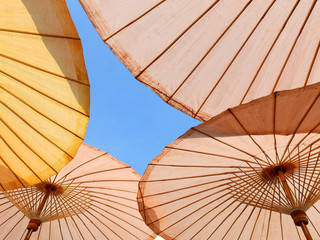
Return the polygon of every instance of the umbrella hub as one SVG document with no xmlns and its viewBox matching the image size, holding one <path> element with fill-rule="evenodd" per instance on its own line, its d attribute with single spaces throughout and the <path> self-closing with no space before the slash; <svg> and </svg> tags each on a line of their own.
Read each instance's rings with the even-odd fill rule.
<svg viewBox="0 0 320 240">
<path fill-rule="evenodd" d="M 297 209 L 293 210 L 290 214 L 295 224 L 295 225 L 300 226 L 303 224 L 307 225 L 309 221 L 308 220 L 306 213 L 303 209 Z"/>
<path fill-rule="evenodd" d="M 286 177 L 292 176 L 294 172 L 297 168 L 298 167 L 294 164 L 289 162 L 284 162 L 286 163 L 281 163 L 276 165 L 264 168 L 263 169 L 261 173 L 261 177 L 262 177 L 264 181 L 275 181 L 279 176 L 278 172 L 281 171 L 285 174 Z"/>
<path fill-rule="evenodd" d="M 64 187 L 56 183 L 42 182 L 36 185 L 39 191 L 41 191 L 45 193 L 48 191 L 50 191 L 50 194 L 53 195 L 61 195 L 64 191 Z"/>
</svg>

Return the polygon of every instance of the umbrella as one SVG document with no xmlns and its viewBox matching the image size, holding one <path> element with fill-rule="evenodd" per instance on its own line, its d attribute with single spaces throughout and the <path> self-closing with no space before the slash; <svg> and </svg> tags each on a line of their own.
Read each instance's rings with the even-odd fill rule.
<svg viewBox="0 0 320 240">
<path fill-rule="evenodd" d="M 55 176 L 42 183 L 25 188 L 6 191 L 2 194 L 0 204 L 1 208 L 0 217 L 0 239 L 7 239 L 20 238 L 24 236 L 33 239 L 135 239 L 143 240 L 154 239 L 155 235 L 144 223 L 139 212 L 136 197 L 140 176 L 129 166 L 120 162 L 112 157 L 107 153 L 87 145 L 83 144 L 80 148 L 74 160 Z"/>
<path fill-rule="evenodd" d="M 319 47 L 320 33 L 320 2 L 316 0 L 311 1 L 261 0 L 191 0 L 182 2 L 178 0 L 110 0 L 106 1 L 96 0 L 79 0 L 90 19 L 103 40 L 132 73 L 136 78 L 157 93 L 167 103 L 200 120 L 207 120 L 227 109 L 272 93 L 276 91 L 298 88 L 317 82 L 320 69 Z"/>
<path fill-rule="evenodd" d="M 140 211 L 148 226 L 165 239 L 305 239 L 320 238 L 320 205 L 318 201 L 320 194 L 320 83 L 299 89 L 277 92 L 243 105 L 228 110 L 206 122 L 193 128 L 165 148 L 163 152 L 150 163 L 141 179 L 138 199 Z"/>
<path fill-rule="evenodd" d="M 81 43 L 68 11 L 64 0 L 58 0 L 54 1 L 46 0 L 39 1 L 35 0 L 0 0 L 0 169 L 1 173 L 0 180 L 1 187 L 6 190 L 22 187 L 41 182 L 55 174 L 65 166 L 72 159 L 83 140 L 89 117 L 89 84 L 82 53 Z"/>
</svg>

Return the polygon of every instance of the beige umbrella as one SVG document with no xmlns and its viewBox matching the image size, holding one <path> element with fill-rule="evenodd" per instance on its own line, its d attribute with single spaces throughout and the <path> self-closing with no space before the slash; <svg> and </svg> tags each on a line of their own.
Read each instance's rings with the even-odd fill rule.
<svg viewBox="0 0 320 240">
<path fill-rule="evenodd" d="M 83 140 L 89 117 L 89 84 L 82 53 L 81 43 L 68 11 L 64 0 L 27 0 L 0 0 L 0 172 L 0 185 L 7 190 L 22 187 L 41 182 L 55 174 L 60 170 L 72 159 Z"/>
<path fill-rule="evenodd" d="M 187 1 L 173 0 L 79 0 L 103 40 L 132 73 L 135 77 L 162 97 L 167 103 L 200 120 L 207 120 L 228 108 L 265 96 L 275 91 L 301 87 L 320 81 L 317 77 L 320 73 L 319 43 L 320 37 L 320 2 L 316 0 L 305 1 L 295 0 L 191 0 Z"/>
<path fill-rule="evenodd" d="M 25 188 L 7 191 L 2 194 L 0 202 L 0 239 L 20 239 L 25 236 L 32 239 L 124 239 L 153 240 L 156 236 L 144 223 L 139 213 L 136 198 L 140 176 L 129 166 L 120 162 L 112 157 L 107 153 L 87 145 L 83 144 L 80 148 L 74 160 L 55 176 L 42 183 Z"/>
<path fill-rule="evenodd" d="M 320 180 L 320 83 L 300 89 L 289 90 L 273 94 L 226 111 L 205 123 L 193 128 L 165 148 L 163 152 L 150 163 L 140 182 L 140 194 L 138 198 L 140 211 L 148 226 L 165 239 L 277 239 L 304 239 L 304 234 L 307 239 L 320 239 Z"/>
</svg>

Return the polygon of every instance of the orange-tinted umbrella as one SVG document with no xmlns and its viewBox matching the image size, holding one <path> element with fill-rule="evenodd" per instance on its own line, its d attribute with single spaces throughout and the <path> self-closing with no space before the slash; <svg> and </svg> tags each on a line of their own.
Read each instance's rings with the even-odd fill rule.
<svg viewBox="0 0 320 240">
<path fill-rule="evenodd" d="M 320 2 L 315 0 L 305 1 L 267 0 L 191 0 L 182 2 L 178 0 L 105 0 L 79 0 L 103 40 L 132 73 L 136 78 L 157 93 L 169 104 L 200 120 L 207 120 L 227 109 L 280 90 L 292 89 L 305 86 L 319 81 L 320 65 L 319 49 L 320 33 Z"/>
<path fill-rule="evenodd" d="M 74 156 L 83 140 L 89 117 L 89 84 L 82 53 L 81 43 L 68 11 L 64 0 L 27 0 L 0 0 L 0 172 L 0 185 L 6 190 L 23 187 L 43 181 L 60 171 Z"/>
<path fill-rule="evenodd" d="M 0 239 L 6 239 L 21 238 L 27 236 L 33 239 L 126 239 L 153 240 L 155 235 L 144 223 L 139 213 L 136 197 L 140 176 L 129 166 L 120 162 L 112 157 L 107 153 L 84 144 L 80 148 L 74 160 L 55 176 L 42 183 L 25 188 L 17 189 L 4 192 L 1 197 L 0 202 L 1 209 L 0 214 Z"/>
<path fill-rule="evenodd" d="M 320 205 L 318 200 L 320 196 L 320 83 L 300 89 L 290 90 L 272 94 L 260 99 L 228 110 L 206 122 L 193 128 L 165 148 L 163 152 L 150 163 L 140 182 L 139 201 L 141 213 L 149 227 L 166 239 L 284 239 L 288 240 L 304 239 L 304 235 L 309 239 L 320 239 Z"/>
</svg>

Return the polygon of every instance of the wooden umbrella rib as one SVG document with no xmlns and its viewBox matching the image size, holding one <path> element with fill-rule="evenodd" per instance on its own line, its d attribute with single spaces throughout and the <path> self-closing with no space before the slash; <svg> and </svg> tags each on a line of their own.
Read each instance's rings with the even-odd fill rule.
<svg viewBox="0 0 320 240">
<path fill-rule="evenodd" d="M 165 148 L 179 151 L 183 151 L 188 152 L 200 154 L 214 156 L 227 158 L 244 162 L 249 163 L 247 162 L 254 164 L 258 164 L 255 162 L 253 162 L 249 160 L 244 159 L 231 156 L 224 155 L 220 154 L 216 154 L 207 152 L 199 151 L 188 149 L 179 148 L 168 146 L 165 147 Z M 267 166 L 270 166 L 264 163 L 260 164 L 262 165 Z"/>
<path fill-rule="evenodd" d="M 71 217 L 71 219 L 76 227 L 76 228 L 80 234 L 83 240 L 84 239 L 85 239 L 82 234 L 82 233 L 79 228 L 78 225 L 75 220 L 74 220 L 72 215 L 69 211 L 68 207 L 65 207 L 65 208 L 69 215 L 69 220 Z M 67 204 L 68 206 L 68 201 L 62 201 L 62 202 Z M 61 195 L 57 195 L 57 198 L 61 198 Z M 66 220 L 67 222 L 67 217 Z"/>
<path fill-rule="evenodd" d="M 0 70 L 0 74 L 1 73 L 14 80 L 31 89 L 37 93 L 41 94 L 42 95 L 49 99 L 50 99 L 59 104 L 65 106 L 65 107 L 74 111 L 80 114 L 85 117 L 89 117 L 89 115 L 76 109 L 75 108 L 64 103 L 42 92 L 37 89 L 26 83 L 20 79 L 17 78 L 2 70 Z M 34 110 L 36 111 L 38 110 L 36 110 L 28 104 L 22 99 L 15 94 L 10 91 L 2 86 L 1 87 L 1 88 L 13 96 L 18 99 L 25 104 L 30 107 Z M 41 113 L 40 113 L 41 115 L 43 114 Z M 47 117 L 44 115 L 43 115 L 43 116 Z"/>
<path fill-rule="evenodd" d="M 118 198 L 129 201 L 135 203 L 136 201 L 137 200 L 126 197 L 112 194 L 110 194 L 103 192 L 98 192 L 90 190 L 89 189 L 90 194 L 89 192 L 88 196 L 96 197 L 96 196 L 92 194 L 95 194 L 102 195 L 112 197 Z M 108 200 L 110 199 L 105 199 Z"/>
<path fill-rule="evenodd" d="M 74 37 L 59 35 L 51 34 L 32 32 L 23 31 L 11 29 L 0 28 L 0 31 L 3 32 L 7 32 L 20 34 L 24 34 L 38 36 L 43 37 L 56 38 L 60 39 L 59 38 L 63 39 L 72 40 L 80 41 L 80 38 L 78 37 Z"/>
<path fill-rule="evenodd" d="M 86 212 L 88 213 L 93 217 L 104 226 L 108 229 L 115 235 L 120 239 L 122 239 L 121 237 L 117 235 L 118 234 L 111 229 L 113 228 L 108 227 L 106 223 L 104 222 L 106 221 L 101 221 L 99 218 L 89 211 Z M 92 209 L 92 211 L 97 213 L 101 215 L 103 217 L 110 221 L 107 217 L 103 215 L 96 211 L 97 210 Z M 103 233 L 104 236 L 108 239 L 106 235 Z M 121 226 L 120 227 L 121 229 Z"/>
<path fill-rule="evenodd" d="M 49 117 L 45 115 L 35 108 L 19 97 L 6 89 L 4 87 L 0 86 L 0 88 L 18 100 L 28 107 L 30 108 L 45 118 L 61 128 L 62 129 L 78 138 L 82 140 L 84 139 L 84 138 L 78 135 L 74 132 L 68 129 L 54 120 Z M 83 116 L 88 119 L 88 116 L 82 113 Z M 69 108 L 66 104 L 65 106 Z M 70 108 L 71 110 L 75 110 L 71 108 Z M 2 101 L 0 102 L 4 104 Z M 57 103 L 59 103 L 58 101 Z"/>
<path fill-rule="evenodd" d="M 58 223 L 60 232 L 61 239 L 64 240 L 63 234 L 62 233 L 62 229 L 60 219 L 58 219 Z M 40 232 L 39 230 L 39 234 L 40 236 Z"/>
<path fill-rule="evenodd" d="M 74 157 L 72 156 L 60 147 L 50 139 L 47 137 L 42 133 L 36 129 L 27 121 L 21 116 L 17 113 L 11 108 L 9 107 L 4 103 L 0 100 L 1 105 L 2 104 L 9 110 L 13 113 L 19 118 L 27 125 L 36 132 L 49 142 L 54 146 L 63 152 L 67 155 L 72 159 Z M 5 123 L 7 127 L 11 130 L 8 126 L 8 125 L 9 124 Z"/>
<path fill-rule="evenodd" d="M 200 111 L 209 98 L 212 94 L 227 72 L 233 63 L 249 40 L 257 28 L 265 17 L 276 1 L 277 0 L 273 0 L 272 2 L 264 13 L 259 20 L 251 32 L 243 43 L 240 48 L 235 55 L 231 61 L 228 66 L 224 71 L 213 88 L 211 90 L 200 106 L 197 111 L 193 117 L 197 116 Z"/>
<path fill-rule="evenodd" d="M 183 196 L 180 197 L 170 201 L 164 202 L 160 204 L 147 207 L 145 205 L 144 208 L 145 211 L 150 210 L 163 206 L 170 204 L 177 201 L 181 200 L 198 195 L 199 194 L 204 193 L 217 189 L 222 188 L 220 187 L 224 185 L 217 185 L 219 186 L 214 186 L 214 187 L 202 190 L 195 193 L 190 194 Z M 226 185 L 226 187 L 214 193 L 215 194 L 209 193 L 200 199 L 190 203 L 190 205 L 189 204 L 183 207 L 183 208 L 187 207 L 197 202 L 212 196 L 218 194 L 228 191 L 227 193 L 225 193 L 221 196 L 218 198 L 226 196 L 231 193 L 229 193 L 229 188 Z M 164 217 L 162 217 L 158 219 L 160 220 Z"/>
<path fill-rule="evenodd" d="M 70 181 L 71 179 L 74 180 L 84 177 L 90 176 L 96 174 L 108 172 L 122 170 L 126 169 L 131 168 L 130 166 L 126 166 L 124 167 L 114 168 L 110 169 L 106 169 L 102 170 L 89 173 L 83 174 L 84 175 L 79 175 L 76 177 L 69 179 L 67 180 Z"/>
<path fill-rule="evenodd" d="M 303 198 L 307 192 L 305 194 L 304 190 L 307 188 L 304 187 L 306 183 L 307 173 L 305 173 L 303 180 L 303 185 L 302 183 L 303 189 L 302 187 L 302 192 L 299 198 L 299 201 L 302 202 Z M 312 146 L 310 146 L 310 149 L 307 160 L 305 161 L 307 162 L 306 165 L 306 172 L 309 166 L 310 157 Z M 310 184 L 310 181 L 309 182 Z"/>
<path fill-rule="evenodd" d="M 14 176 L 23 187 L 26 187 L 20 179 L 16 174 L 7 163 L 6 163 L 4 159 L 0 156 L 0 161 L 2 161 L 7 168 L 11 171 Z M 1 139 L 2 139 L 2 138 L 0 135 Z M 0 120 L 1 122 L 1 118 Z"/>
<path fill-rule="evenodd" d="M 206 132 L 203 132 L 195 127 L 191 128 L 191 129 L 200 133 L 210 138 L 227 146 L 231 148 L 246 154 L 247 155 L 255 159 L 260 166 L 261 164 L 261 163 L 257 161 L 257 159 L 263 163 L 264 163 L 269 166 L 269 163 L 262 159 L 257 157 L 252 154 L 234 146 L 222 141 L 223 140 L 220 140 L 210 135 L 205 133 Z"/>
<path fill-rule="evenodd" d="M 279 74 L 274 86 L 272 90 L 272 92 L 274 92 L 279 81 L 289 60 L 294 49 L 297 43 L 299 38 L 300 38 L 301 34 L 302 33 L 307 22 L 311 14 L 312 13 L 317 2 L 317 0 L 314 0 L 312 5 L 303 23 L 295 40 L 293 45 L 292 46 L 284 64 Z"/>
<path fill-rule="evenodd" d="M 231 168 L 233 169 L 239 167 L 235 165 L 226 166 L 220 165 L 213 166 L 211 165 L 186 165 L 168 164 L 164 164 L 150 163 L 149 166 L 165 167 L 169 167 L 186 168 L 219 168 Z M 244 168 L 251 169 L 251 167 L 243 166 L 241 167 Z"/>
<path fill-rule="evenodd" d="M 319 42 L 314 55 L 311 63 L 309 69 L 306 79 L 304 86 L 306 86 L 308 82 L 312 71 L 316 60 L 319 53 L 320 45 L 320 40 Z"/>
<path fill-rule="evenodd" d="M 174 189 L 174 190 L 162 192 L 153 194 L 148 194 L 150 195 L 143 194 L 143 197 L 140 198 L 145 198 L 152 197 L 156 196 L 170 193 L 184 190 L 197 187 L 210 184 L 221 182 L 220 178 L 219 180 L 212 181 L 208 181 L 200 184 L 192 185 L 188 185 L 187 187 L 179 188 Z M 222 181 L 228 180 L 230 178 L 225 178 L 227 179 L 222 179 Z M 220 185 L 218 186 L 223 186 L 226 184 L 224 183 Z M 139 196 L 138 199 L 140 199 Z"/>
<path fill-rule="evenodd" d="M 249 221 L 252 216 L 253 213 L 256 209 L 256 207 L 253 207 L 250 213 L 243 226 L 241 229 L 241 230 L 237 239 L 238 240 L 240 239 L 243 232 L 247 225 Z"/>
<path fill-rule="evenodd" d="M 204 225 L 203 225 L 201 229 L 200 229 L 193 235 L 191 239 L 192 239 L 197 235 L 204 229 L 217 217 L 227 209 L 236 202 L 240 200 L 236 198 L 235 200 L 228 205 L 218 213 L 212 218 Z M 195 223 L 201 219 L 212 211 L 216 209 L 218 207 L 213 208 L 209 211 L 196 220 L 195 222 L 188 226 L 188 228 Z M 222 224 L 218 225 L 209 237 L 208 239 L 210 239 L 210 238 L 215 231 L 221 226 L 221 225 Z M 236 209 L 243 204 L 243 201 L 239 203 L 232 212 Z M 247 194 L 248 193 L 250 192 L 250 188 L 249 188 L 245 190 Z M 225 218 L 225 219 L 229 217 L 229 215 L 228 214 Z M 222 203 L 217 207 L 221 206 L 224 203 Z M 224 222 L 225 220 L 221 221 Z M 251 187 L 253 187 L 252 185 Z"/>
<path fill-rule="evenodd" d="M 146 15 L 155 9 L 167 0 L 161 0 L 160 2 L 156 4 L 141 15 L 124 26 L 122 27 L 118 30 L 113 33 L 109 36 L 107 38 L 103 39 L 103 42 L 106 42 L 107 41 L 114 36 L 123 30 L 139 20 Z"/>
<path fill-rule="evenodd" d="M 22 157 L 19 156 L 17 152 L 13 149 L 7 141 L 5 141 L 5 140 L 0 134 L 0 138 L 10 150 L 28 169 L 32 172 L 34 176 L 38 178 L 38 180 L 42 181 L 42 180 L 34 170 L 24 161 Z M 9 168 L 8 164 L 4 161 L 5 160 L 1 158 L 1 159 L 10 170 L 13 174 L 14 172 L 14 174 L 17 179 L 17 175 L 16 175 L 14 170 L 10 168 Z M 0 121 L 3 122 L 1 119 L 0 117 Z M 49 166 L 44 160 L 43 161 Z M 22 185 L 25 187 L 25 186 L 23 183 Z M 23 182 L 18 181 L 21 183 Z M 51 169 L 51 166 L 50 167 Z"/>
<path fill-rule="evenodd" d="M 153 63 L 154 63 L 170 49 L 183 35 L 187 32 L 202 18 L 215 7 L 218 2 L 220 2 L 220 0 L 214 0 L 212 3 L 206 10 L 201 13 L 199 17 L 195 20 L 185 29 L 175 38 L 173 42 L 172 42 L 157 56 L 146 66 L 134 77 L 138 79 Z"/>
<path fill-rule="evenodd" d="M 310 105 L 307 110 L 304 114 L 302 118 L 299 122 L 297 126 L 292 134 L 292 135 L 286 146 L 283 154 L 280 160 L 282 162 L 285 156 L 285 153 L 291 143 L 297 132 L 297 131 L 303 122 L 306 118 L 309 113 L 315 104 L 318 100 L 320 96 L 320 92 L 319 91 L 317 95 Z"/>
<path fill-rule="evenodd" d="M 237 121 L 241 128 L 242 128 L 252 141 L 260 150 L 265 156 L 265 157 L 271 166 L 273 164 L 272 160 L 264 150 L 254 139 L 249 132 L 244 126 L 231 109 L 228 109 L 228 110 L 235 120 Z"/>
<path fill-rule="evenodd" d="M 312 226 L 313 228 L 316 232 L 318 236 L 319 237 L 320 237 L 320 233 L 319 232 L 310 218 L 308 218 L 309 222 Z"/>
<path fill-rule="evenodd" d="M 1 53 L 0 52 L 0 57 L 2 57 L 13 61 L 24 65 L 32 68 L 45 73 L 56 76 L 57 77 L 67 80 L 83 85 L 87 86 L 91 86 L 89 85 L 91 84 L 82 82 L 79 80 L 75 79 L 62 75 L 52 72 L 46 70 L 41 68 L 25 62 L 19 60 L 9 56 L 5 55 Z"/>
<path fill-rule="evenodd" d="M 0 116 L 0 121 L 14 134 L 20 141 L 22 143 L 36 155 L 50 168 L 56 173 L 57 173 L 57 171 L 41 157 L 27 144 L 26 143 L 11 127 L 7 125 L 7 123 L 2 120 Z"/>
<path fill-rule="evenodd" d="M 240 104 L 242 104 L 244 100 L 251 88 L 253 84 L 260 72 L 265 63 L 273 49 L 280 37 L 283 31 L 284 30 L 293 14 L 300 2 L 300 0 L 297 0 L 294 6 L 291 10 L 289 14 L 281 28 L 279 32 L 268 51 L 258 69 L 256 73 L 246 91 L 241 101 L 240 100 Z"/>
<path fill-rule="evenodd" d="M 66 179 L 67 175 L 68 176 L 75 171 L 80 168 L 87 164 L 96 160 L 103 156 L 107 156 L 109 154 L 107 153 L 102 153 L 102 154 L 95 157 L 86 161 L 83 163 L 75 167 L 74 168 L 63 175 L 60 173 L 56 176 L 57 178 L 56 182 L 59 183 L 63 182 L 64 180 L 61 179 Z M 59 174 L 59 179 L 58 177 Z"/>
<path fill-rule="evenodd" d="M 5 240 L 8 236 L 14 229 L 22 220 L 24 218 L 25 218 L 24 214 L 20 219 L 20 220 L 17 221 L 14 225 L 8 232 L 5 236 L 4 238 Z"/>
<path fill-rule="evenodd" d="M 231 27 L 242 14 L 253 1 L 254 0 L 249 0 L 243 8 L 233 20 L 223 32 L 220 36 L 213 44 L 204 55 L 197 64 L 193 67 L 189 73 L 184 79 L 182 82 L 168 99 L 166 102 L 168 103 L 179 90 L 185 83 L 189 78 L 206 58 L 217 44 L 228 31 Z M 197 115 L 196 113 L 195 115 Z"/>
<path fill-rule="evenodd" d="M 106 213 L 106 214 L 105 214 L 100 213 L 99 211 L 91 207 L 89 207 L 91 210 L 97 213 L 104 218 L 116 225 L 127 232 L 131 235 L 138 239 L 133 233 L 129 232 L 129 230 L 125 228 L 118 223 L 117 223 L 111 219 L 106 216 L 107 213 L 108 214 L 114 217 L 115 217 L 125 223 L 139 230 L 141 230 L 138 227 L 132 224 L 121 218 L 116 216 L 110 212 L 108 212 L 105 210 L 98 207 L 94 205 L 91 206 L 94 206 Z M 118 237 L 122 239 L 120 236 Z"/>
<path fill-rule="evenodd" d="M 68 212 L 70 215 L 71 220 L 72 219 L 76 226 L 79 232 L 83 238 L 84 239 L 85 239 L 82 234 L 80 228 L 79 228 L 77 223 L 76 225 L 76 221 L 73 218 L 72 214 L 70 214 L 69 210 L 69 209 L 73 209 L 71 205 L 70 206 L 69 201 L 63 201 L 65 202 L 67 206 L 65 208 Z M 90 230 L 86 224 L 85 225 L 83 221 L 76 213 L 75 216 L 77 216 L 81 221 L 86 228 L 90 233 L 93 237 L 93 235 Z M 74 207 L 75 205 L 75 208 L 79 210 L 79 209 L 75 203 Z M 81 213 L 81 210 L 80 211 Z"/>
</svg>

